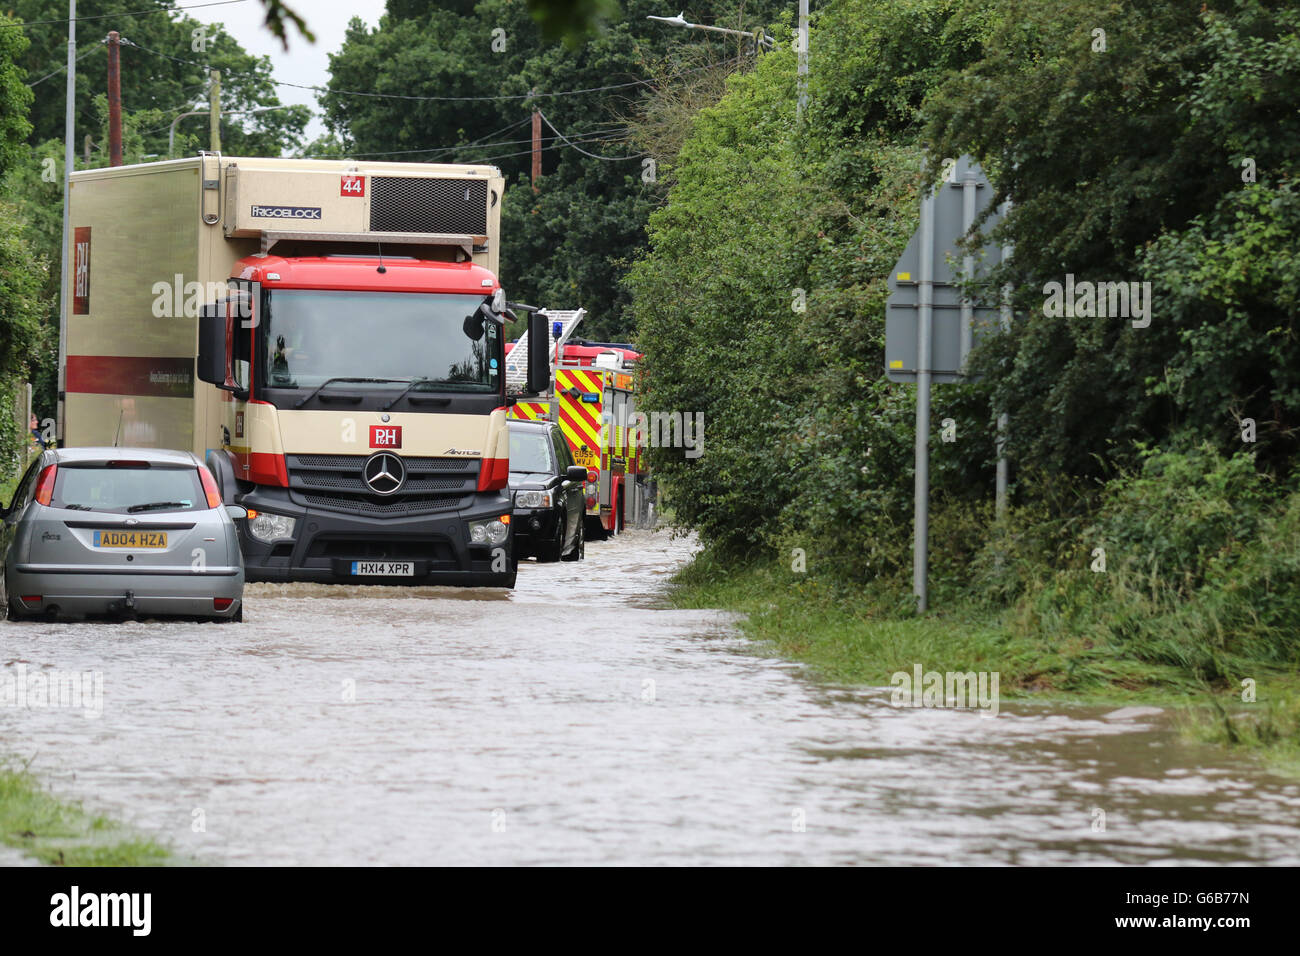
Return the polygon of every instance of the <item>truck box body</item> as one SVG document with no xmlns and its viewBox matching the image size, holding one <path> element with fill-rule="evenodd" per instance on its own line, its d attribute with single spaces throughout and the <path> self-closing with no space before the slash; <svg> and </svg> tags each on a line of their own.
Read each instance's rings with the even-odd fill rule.
<svg viewBox="0 0 1300 956">
<path fill-rule="evenodd" d="M 188 449 L 208 459 L 229 501 L 296 521 L 291 540 L 261 541 L 239 522 L 250 580 L 356 580 L 360 576 L 425 583 L 510 584 L 515 576 L 470 539 L 472 521 L 509 513 L 502 338 L 488 303 L 501 288 L 496 276 L 503 181 L 495 167 L 218 157 L 207 154 L 191 159 L 78 172 L 71 175 L 70 292 L 64 347 L 61 426 L 64 445 L 132 445 Z M 227 377 L 218 385 L 202 380 L 201 330 L 204 322 L 226 323 Z M 371 483 L 364 467 L 392 460 L 400 481 Z"/>
</svg>

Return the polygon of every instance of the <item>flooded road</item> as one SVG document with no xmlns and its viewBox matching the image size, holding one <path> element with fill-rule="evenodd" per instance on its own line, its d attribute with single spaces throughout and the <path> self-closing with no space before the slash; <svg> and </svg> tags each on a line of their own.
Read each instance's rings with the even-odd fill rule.
<svg viewBox="0 0 1300 956">
<path fill-rule="evenodd" d="M 80 710 L 0 707 L 0 750 L 20 756 L 62 796 L 80 798 L 199 861 L 217 864 L 1003 864 L 1300 862 L 1300 788 L 1213 749 L 1177 740 L 1160 715 L 1103 720 L 1105 711 L 1004 703 L 994 720 L 970 710 L 893 708 L 886 689 L 845 689 L 808 682 L 793 665 L 755 654 L 719 612 L 663 610 L 659 595 L 669 575 L 691 555 L 690 542 L 637 531 L 588 548 L 585 563 L 522 566 L 515 592 L 250 585 L 243 625 L 152 623 L 65 625 L 0 624 L 0 665 L 103 673 L 103 716 L 89 720 Z"/>
</svg>

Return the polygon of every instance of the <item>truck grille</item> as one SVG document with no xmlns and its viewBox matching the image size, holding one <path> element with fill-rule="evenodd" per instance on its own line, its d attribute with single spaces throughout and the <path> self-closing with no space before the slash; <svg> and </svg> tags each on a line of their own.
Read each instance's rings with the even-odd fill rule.
<svg viewBox="0 0 1300 956">
<path fill-rule="evenodd" d="M 371 231 L 487 236 L 488 182 L 482 179 L 448 179 L 425 177 L 395 177 L 371 176 L 370 227 Z"/>
<path fill-rule="evenodd" d="M 286 455 L 291 496 L 297 503 L 310 507 L 378 517 L 399 517 L 440 512 L 462 507 L 476 491 L 480 466 L 477 459 L 401 457 L 407 476 L 401 488 L 391 495 L 377 495 L 370 490 L 363 479 L 363 467 L 370 455 Z"/>
</svg>

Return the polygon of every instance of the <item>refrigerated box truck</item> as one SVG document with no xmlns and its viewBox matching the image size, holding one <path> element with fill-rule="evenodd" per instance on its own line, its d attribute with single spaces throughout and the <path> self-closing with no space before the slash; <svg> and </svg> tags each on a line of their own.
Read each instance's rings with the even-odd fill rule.
<svg viewBox="0 0 1300 956">
<path fill-rule="evenodd" d="M 60 434 L 65 445 L 125 445 L 191 449 L 203 457 L 218 479 L 225 500 L 250 509 L 239 528 L 248 579 L 513 586 L 515 575 L 510 536 L 503 317 L 509 314 L 497 272 L 503 179 L 496 167 L 227 157 L 206 152 L 189 159 L 75 172 L 71 175 L 69 308 L 64 317 L 60 379 Z M 531 371 L 544 384 L 547 370 Z"/>
</svg>

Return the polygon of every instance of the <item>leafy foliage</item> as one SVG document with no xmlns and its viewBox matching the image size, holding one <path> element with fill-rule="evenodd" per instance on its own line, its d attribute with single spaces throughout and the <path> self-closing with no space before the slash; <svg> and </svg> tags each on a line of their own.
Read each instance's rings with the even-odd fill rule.
<svg viewBox="0 0 1300 956">
<path fill-rule="evenodd" d="M 1181 5 L 1148 0 L 1121 5 L 1085 0 L 1009 0 L 995 5 L 984 57 L 949 80 L 927 103 L 929 156 L 975 153 L 1015 205 L 1003 234 L 1017 248 L 1007 276 L 1017 285 L 1024 318 L 980 359 L 991 404 L 1010 409 L 1015 460 L 1051 472 L 1101 477 L 1134 459 L 1135 441 L 1159 442 L 1186 428 L 1225 450 L 1240 440 L 1238 416 L 1269 423 L 1260 433 L 1260 464 L 1287 469 L 1297 446 L 1295 295 L 1296 280 L 1294 187 L 1300 139 L 1293 94 L 1300 80 L 1300 12 L 1293 4 L 1246 0 Z M 1134 328 L 1124 319 L 1044 317 L 1042 286 L 1067 274 L 1084 280 L 1151 281 L 1155 307 L 1150 328 Z M 1247 159 L 1257 168 L 1258 183 L 1243 182 Z M 1095 30 L 1105 30 L 1106 48 L 1097 50 Z"/>
<path fill-rule="evenodd" d="M 208 109 L 209 69 L 221 70 L 221 103 L 223 112 L 282 106 L 271 78 L 270 58 L 251 56 L 225 31 L 178 13 L 174 0 L 140 3 L 129 0 L 83 0 L 78 5 L 77 55 L 75 119 L 79 135 L 74 145 L 79 156 L 84 151 L 84 134 L 101 129 L 94 99 L 106 89 L 106 32 L 117 28 L 124 42 L 120 50 L 123 117 L 151 110 L 160 111 L 149 127 L 140 127 L 143 143 L 141 154 L 166 158 L 169 124 L 181 112 Z M 35 83 L 30 144 L 64 137 L 64 89 L 67 45 L 67 5 L 46 0 L 12 0 L 13 15 L 29 23 L 22 28 L 30 43 L 20 62 Z M 291 106 L 222 121 L 222 151 L 232 155 L 276 155 L 298 144 L 310 116 L 307 107 Z M 206 117 L 181 122 L 177 139 L 177 156 L 208 145 Z M 106 136 L 94 135 L 91 150 L 95 157 L 107 156 Z M 157 13 L 138 14 L 155 5 Z"/>
<path fill-rule="evenodd" d="M 550 41 L 523 0 L 443 0 L 437 3 L 391 3 L 377 30 L 354 21 L 341 52 L 331 57 L 330 93 L 322 97 L 328 123 L 345 151 L 387 160 L 491 163 L 500 167 L 509 183 L 503 209 L 501 272 L 512 299 L 554 308 L 585 307 L 589 312 L 579 334 L 592 339 L 625 340 L 632 332 L 626 310 L 631 296 L 621 283 L 631 259 L 644 246 L 646 218 L 662 197 L 660 185 L 644 176 L 643 155 L 629 139 L 627 116 L 638 114 L 651 86 L 670 86 L 684 70 L 688 83 L 700 74 L 733 68 L 737 47 L 644 20 L 647 14 L 664 12 L 657 0 L 629 0 L 624 15 L 576 47 Z M 530 188 L 531 114 L 535 106 L 544 113 L 542 175 L 536 195 Z M 777 5 L 766 0 L 758 5 L 723 4 L 718 20 L 751 27 Z M 399 100 L 346 95 L 360 90 L 414 97 L 478 97 L 472 101 L 428 99 Z M 700 50 L 727 50 L 726 55 L 698 56 Z"/>
<path fill-rule="evenodd" d="M 953 2 L 912 0 L 884 5 L 846 0 L 821 13 L 812 40 L 825 69 L 813 73 L 808 117 L 796 123 L 796 57 L 787 45 L 763 56 L 753 74 L 732 77 L 723 101 L 701 113 L 678 157 L 667 205 L 651 216 L 651 249 L 631 273 L 638 341 L 647 349 L 643 395 L 652 408 L 703 411 L 708 425 L 704 456 L 692 460 L 670 449 L 657 452 L 656 467 L 671 491 L 676 516 L 725 551 L 789 555 L 802 547 L 810 570 L 856 582 L 895 572 L 903 565 L 911 499 L 912 393 L 882 380 L 886 276 L 916 226 L 920 152 L 917 115 L 926 89 L 979 48 L 975 27 L 953 22 Z"/>
</svg>

